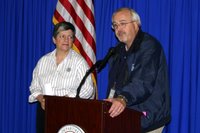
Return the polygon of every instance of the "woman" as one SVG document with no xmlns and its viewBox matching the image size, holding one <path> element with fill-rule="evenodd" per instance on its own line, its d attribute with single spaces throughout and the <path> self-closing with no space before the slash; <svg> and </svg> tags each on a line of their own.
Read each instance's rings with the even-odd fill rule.
<svg viewBox="0 0 200 133">
<path fill-rule="evenodd" d="M 45 100 L 43 96 L 48 94 L 45 92 L 51 92 L 51 95 L 60 96 L 75 97 L 78 86 L 85 74 L 88 69 L 89 69 L 87 63 L 82 56 L 75 52 L 72 48 L 73 43 L 75 38 L 75 28 L 71 23 L 67 22 L 62 22 L 55 25 L 53 33 L 53 41 L 56 46 L 56 49 L 49 53 L 43 56 L 38 62 L 33 72 L 33 77 L 30 88 L 31 95 L 29 97 L 29 102 L 39 101 L 39 104 L 37 112 L 37 132 L 44 132 L 44 120 Z M 89 76 L 83 86 L 80 93 L 80 97 L 86 99 L 90 99 L 94 98 L 94 91 L 93 84 L 91 76 Z"/>
</svg>

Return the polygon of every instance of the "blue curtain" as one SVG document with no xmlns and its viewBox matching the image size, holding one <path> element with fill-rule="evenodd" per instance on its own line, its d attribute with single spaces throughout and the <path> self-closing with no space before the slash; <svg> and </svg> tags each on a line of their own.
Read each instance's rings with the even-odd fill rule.
<svg viewBox="0 0 200 133">
<path fill-rule="evenodd" d="M 171 122 L 167 127 L 164 132 L 169 133 L 198 133 L 200 130 L 199 122 L 200 118 L 200 54 L 198 51 L 200 48 L 200 11 L 198 11 L 200 7 L 200 2 L 197 0 L 169 0 L 165 1 L 155 0 L 95 0 L 94 5 L 95 9 L 97 53 L 97 60 L 103 58 L 107 53 L 109 48 L 115 45 L 117 41 L 111 29 L 111 18 L 113 11 L 120 7 L 130 7 L 135 9 L 141 17 L 143 31 L 148 32 L 156 37 L 161 43 L 165 51 L 167 58 L 169 71 L 170 81 L 171 104 L 172 118 Z M 57 0 L 1 0 L 0 3 L 0 53 L 0 99 L 1 103 L 0 110 L 0 133 L 35 133 L 35 114 L 36 104 L 28 104 L 29 87 L 32 77 L 32 72 L 39 58 L 46 53 L 51 51 L 54 47 L 52 40 L 52 27 L 53 29 L 52 18 Z M 107 77 L 108 69 L 107 67 L 98 74 L 98 80 L 99 98 L 104 99 L 107 86 Z"/>
</svg>

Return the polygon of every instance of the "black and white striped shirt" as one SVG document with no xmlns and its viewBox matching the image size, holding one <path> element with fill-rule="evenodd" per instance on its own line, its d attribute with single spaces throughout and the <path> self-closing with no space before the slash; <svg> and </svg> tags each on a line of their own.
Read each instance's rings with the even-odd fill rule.
<svg viewBox="0 0 200 133">
<path fill-rule="evenodd" d="M 31 95 L 29 97 L 29 102 L 34 102 L 36 101 L 36 97 L 40 94 L 44 94 L 44 91 L 45 85 L 50 85 L 53 91 L 55 96 L 64 96 L 66 95 L 70 97 L 75 97 L 76 95 L 77 88 L 80 83 L 86 72 L 89 68 L 86 61 L 85 62 L 84 58 L 73 50 L 70 50 L 68 54 L 64 60 L 58 65 L 56 63 L 56 58 L 55 53 L 56 55 L 56 48 L 55 50 L 43 56 L 38 62 L 33 72 L 33 76 L 30 88 Z M 82 98 L 94 98 L 94 86 L 92 80 L 91 75 L 89 75 L 81 89 L 80 96 Z"/>
</svg>

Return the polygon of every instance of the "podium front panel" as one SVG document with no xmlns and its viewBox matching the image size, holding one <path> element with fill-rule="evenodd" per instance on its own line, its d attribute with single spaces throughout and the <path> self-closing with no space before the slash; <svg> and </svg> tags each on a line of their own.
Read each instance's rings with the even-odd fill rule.
<svg viewBox="0 0 200 133">
<path fill-rule="evenodd" d="M 80 127 L 86 132 L 90 131 L 92 133 L 102 133 L 102 128 L 100 125 L 102 124 L 102 120 L 103 108 L 102 102 L 95 100 L 78 99 L 62 97 L 49 97 L 49 96 L 44 99 L 46 99 L 45 120 L 45 132 L 48 133 L 57 133 L 61 127 L 62 127 L 68 124 L 74 124 Z"/>
<path fill-rule="evenodd" d="M 74 124 L 78 126 L 87 133 L 140 133 L 140 119 L 141 113 L 130 109 L 125 109 L 125 111 L 117 117 L 113 118 L 110 117 L 108 111 L 110 107 L 110 103 L 104 101 L 96 100 L 79 99 L 73 98 L 62 97 L 50 96 L 45 96 L 45 133 L 57 133 L 62 127 L 70 124 Z"/>
</svg>

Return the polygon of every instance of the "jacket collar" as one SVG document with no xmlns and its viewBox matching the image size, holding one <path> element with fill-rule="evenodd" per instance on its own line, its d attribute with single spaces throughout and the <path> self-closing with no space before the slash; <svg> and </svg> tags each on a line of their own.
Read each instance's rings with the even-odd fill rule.
<svg viewBox="0 0 200 133">
<path fill-rule="evenodd" d="M 125 49 L 125 44 L 123 42 L 119 42 L 119 44 L 117 44 L 116 49 L 116 53 L 124 53 L 129 54 L 134 53 L 139 49 L 144 36 L 144 33 L 140 27 L 138 32 L 139 33 L 137 33 L 135 38 L 131 46 L 127 52 Z"/>
<path fill-rule="evenodd" d="M 135 38 L 131 46 L 128 51 L 128 53 L 134 53 L 139 49 L 144 36 L 144 33 L 140 27 L 138 32 L 139 33 L 137 33 Z"/>
</svg>

